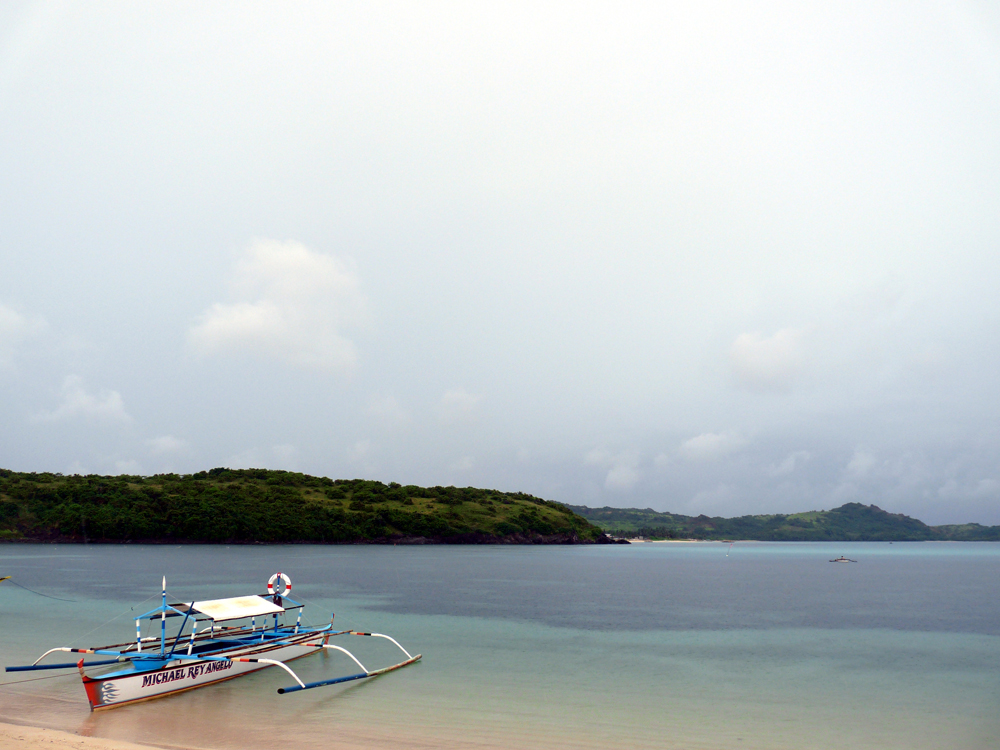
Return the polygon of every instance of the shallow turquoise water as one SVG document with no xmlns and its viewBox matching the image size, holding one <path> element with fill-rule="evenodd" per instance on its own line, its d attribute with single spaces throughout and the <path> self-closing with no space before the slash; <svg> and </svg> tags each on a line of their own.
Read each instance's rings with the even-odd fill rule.
<svg viewBox="0 0 1000 750">
<path fill-rule="evenodd" d="M 28 587 L 77 602 L 58 602 L 0 583 L 0 650 L 5 664 L 29 662 L 51 645 L 100 645 L 132 637 L 132 615 L 154 605 L 136 603 L 156 592 L 162 573 L 179 601 L 259 591 L 277 569 L 289 574 L 317 624 L 335 612 L 337 625 L 394 634 L 410 651 L 424 653 L 423 662 L 375 680 L 281 696 L 274 692 L 289 679 L 274 670 L 150 703 L 90 715 L 78 676 L 9 684 L 32 675 L 6 674 L 0 718 L 164 745 L 216 748 L 261 747 L 292 741 L 299 747 L 356 746 L 430 747 L 927 748 L 994 748 L 1000 746 L 1000 608 L 996 597 L 1000 544 L 738 544 L 730 550 L 719 544 L 653 544 L 607 547 L 218 547 L 10 545 L 0 548 L 0 570 Z M 345 642 L 370 667 L 398 661 L 392 645 L 363 637 Z M 347 673 L 346 656 L 299 660 L 295 667 L 306 681 Z M 834 566 L 826 561 L 843 553 L 860 562 Z"/>
</svg>

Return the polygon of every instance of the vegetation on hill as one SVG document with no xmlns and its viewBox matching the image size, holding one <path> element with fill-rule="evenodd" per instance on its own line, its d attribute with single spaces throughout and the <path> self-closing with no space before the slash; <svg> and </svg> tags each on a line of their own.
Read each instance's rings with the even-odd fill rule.
<svg viewBox="0 0 1000 750">
<path fill-rule="evenodd" d="M 932 526 L 902 514 L 892 514 L 873 505 L 867 506 L 860 503 L 849 503 L 834 509 L 791 514 L 753 515 L 731 518 L 711 517 L 700 515 L 696 517 L 657 512 L 651 509 L 592 508 L 570 505 L 571 509 L 613 536 L 628 536 L 654 539 L 689 538 L 718 540 L 729 539 L 772 541 L 912 541 L 935 540 L 980 541 L 1000 540 L 1000 526 L 987 527 L 976 524 Z"/>
<path fill-rule="evenodd" d="M 337 480 L 284 471 L 218 468 L 189 475 L 166 474 L 153 476 L 65 476 L 47 473 L 21 473 L 0 469 L 0 539 L 82 541 L 177 541 L 213 543 L 286 542 L 409 542 L 432 541 L 454 543 L 510 542 L 514 543 L 607 542 L 601 530 L 562 505 L 525 494 L 470 488 L 405 486 L 365 480 Z"/>
<path fill-rule="evenodd" d="M 750 539 L 765 541 L 917 541 L 921 540 L 1000 541 L 1000 526 L 963 525 L 929 526 L 918 520 L 858 503 L 849 503 L 833 510 L 728 518 L 661 513 L 651 509 L 569 506 L 524 494 L 472 488 L 405 486 L 366 480 L 337 480 L 284 471 L 219 468 L 188 475 L 124 476 L 68 476 L 46 473 L 21 473 L 0 469 L 0 540 L 195 542 L 215 543 L 288 542 L 355 543 L 360 542 L 537 543 L 606 542 L 605 534 L 651 538 Z"/>
</svg>

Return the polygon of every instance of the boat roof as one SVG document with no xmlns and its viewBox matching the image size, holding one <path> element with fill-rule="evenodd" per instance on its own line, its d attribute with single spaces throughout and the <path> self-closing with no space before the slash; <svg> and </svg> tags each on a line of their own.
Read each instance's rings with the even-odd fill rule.
<svg viewBox="0 0 1000 750">
<path fill-rule="evenodd" d="M 193 602 L 193 610 L 216 621 L 221 621 L 265 615 L 283 613 L 285 609 L 269 600 L 256 595 Z"/>
</svg>

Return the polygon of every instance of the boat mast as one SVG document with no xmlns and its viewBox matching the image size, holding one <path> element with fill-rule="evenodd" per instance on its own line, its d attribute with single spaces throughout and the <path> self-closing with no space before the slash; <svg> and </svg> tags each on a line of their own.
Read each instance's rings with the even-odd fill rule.
<svg viewBox="0 0 1000 750">
<path fill-rule="evenodd" d="M 165 623 L 167 606 L 166 603 L 166 592 L 165 575 L 162 582 L 162 597 L 161 620 L 161 651 L 160 649 L 161 656 L 165 655 Z"/>
</svg>

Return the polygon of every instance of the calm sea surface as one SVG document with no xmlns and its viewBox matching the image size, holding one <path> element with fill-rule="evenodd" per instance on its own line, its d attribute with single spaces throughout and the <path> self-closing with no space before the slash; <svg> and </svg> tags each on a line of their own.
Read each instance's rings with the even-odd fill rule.
<svg viewBox="0 0 1000 750">
<path fill-rule="evenodd" d="M 312 747 L 474 748 L 821 748 L 994 749 L 1000 747 L 1000 543 L 765 544 L 644 544 L 628 546 L 507 547 L 0 545 L 0 573 L 39 592 L 75 601 L 55 601 L 0 582 L 0 663 L 25 665 L 52 646 L 94 647 L 134 637 L 133 616 L 155 606 L 162 574 L 173 600 L 187 601 L 261 592 L 271 573 L 288 573 L 313 625 L 334 619 L 339 627 L 392 634 L 423 662 L 376 679 L 279 696 L 289 677 L 276 669 L 172 697 L 91 715 L 77 674 L 53 678 L 46 672 L 2 674 L 0 719 L 173 747 L 219 748 Z M 378 639 L 354 638 L 345 643 L 370 669 L 399 661 L 399 651 Z M 294 668 L 307 681 L 351 673 L 347 657 L 324 655 L 297 661 Z M 840 553 L 859 561 L 848 566 L 828 563 Z"/>
</svg>

